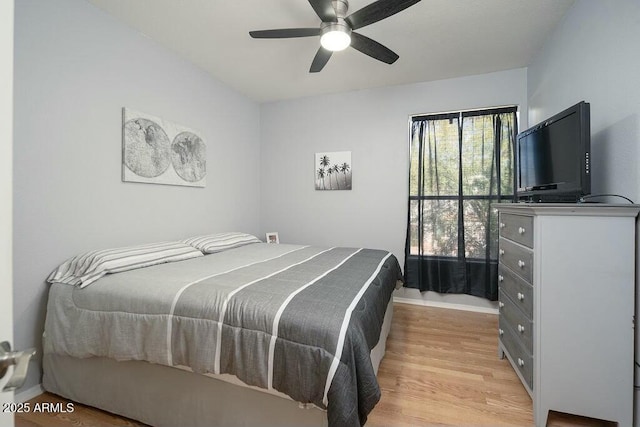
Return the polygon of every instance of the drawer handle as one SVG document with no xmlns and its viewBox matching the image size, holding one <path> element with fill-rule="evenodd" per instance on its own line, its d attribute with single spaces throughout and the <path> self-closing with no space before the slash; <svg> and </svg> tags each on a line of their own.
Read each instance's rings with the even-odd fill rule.
<svg viewBox="0 0 640 427">
<path fill-rule="evenodd" d="M 524 367 L 525 363 L 523 359 L 519 358 L 518 358 L 517 362 L 520 367 Z"/>
<path fill-rule="evenodd" d="M 504 335 L 504 330 L 500 329 L 499 330 L 499 335 L 502 336 Z"/>
<path fill-rule="evenodd" d="M 519 292 L 518 294 L 517 292 L 517 299 L 520 301 L 524 301 L 524 294 Z"/>
<path fill-rule="evenodd" d="M 499 228 L 501 229 L 505 228 L 505 223 L 501 222 L 500 221 Z"/>
<path fill-rule="evenodd" d="M 502 257 L 505 253 L 504 249 L 500 249 L 499 252 L 499 253 Z"/>
<path fill-rule="evenodd" d="M 501 301 L 499 301 L 499 308 L 503 308 L 505 304 Z"/>
<path fill-rule="evenodd" d="M 518 328 L 517 328 L 520 333 L 524 333 L 525 331 L 525 327 L 519 324 L 518 323 Z"/>
<path fill-rule="evenodd" d="M 502 275 L 498 275 L 498 280 L 499 282 L 503 282 L 504 281 L 504 277 Z"/>
<path fill-rule="evenodd" d="M 520 228 L 518 230 L 519 234 L 523 235 L 526 231 L 527 230 L 523 227 L 518 227 Z"/>
<path fill-rule="evenodd" d="M 525 266 L 525 262 L 521 260 L 518 260 L 518 265 L 520 268 L 524 268 Z"/>
</svg>

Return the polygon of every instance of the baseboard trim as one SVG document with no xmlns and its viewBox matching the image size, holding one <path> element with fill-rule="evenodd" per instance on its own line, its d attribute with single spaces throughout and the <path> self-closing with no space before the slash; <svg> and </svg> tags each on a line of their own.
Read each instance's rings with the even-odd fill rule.
<svg viewBox="0 0 640 427">
<path fill-rule="evenodd" d="M 493 308 L 474 306 L 470 305 L 449 303 L 424 300 L 419 300 L 411 298 L 405 298 L 393 296 L 394 302 L 406 304 L 425 306 L 441 308 L 453 309 L 458 310 L 475 312 L 489 314 L 499 314 L 499 310 Z"/>
<path fill-rule="evenodd" d="M 21 391 L 14 394 L 14 403 L 23 403 L 34 398 L 35 397 L 40 395 L 45 392 L 41 384 L 37 384 L 37 385 Z"/>
</svg>

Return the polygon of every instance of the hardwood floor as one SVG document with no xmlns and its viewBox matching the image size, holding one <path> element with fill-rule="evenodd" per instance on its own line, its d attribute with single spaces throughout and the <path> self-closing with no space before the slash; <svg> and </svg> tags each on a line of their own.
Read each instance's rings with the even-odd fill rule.
<svg viewBox="0 0 640 427">
<path fill-rule="evenodd" d="M 506 359 L 501 361 L 497 355 L 497 316 L 456 310 L 395 304 L 394 318 L 385 356 L 380 366 L 378 377 L 382 392 L 381 400 L 371 414 L 366 425 L 370 427 L 439 426 L 533 426 L 532 402 Z M 50 426 L 55 427 L 82 426 L 144 426 L 143 424 L 79 404 L 74 404 L 74 413 L 33 413 L 16 416 L 16 427 Z M 604 422 L 559 414 L 551 414 L 547 426 L 559 427 L 582 426 L 607 426 Z M 69 402 L 51 394 L 43 394 L 30 401 L 33 406 L 37 402 Z"/>
<path fill-rule="evenodd" d="M 373 411 L 367 424 L 373 426 L 467 425 L 514 426 L 533 426 L 531 400 L 507 361 L 499 359 L 497 353 L 497 316 L 456 310 L 396 304 L 392 329 L 388 340 L 386 353 L 379 370 L 379 382 L 382 389 L 382 399 Z"/>
</svg>

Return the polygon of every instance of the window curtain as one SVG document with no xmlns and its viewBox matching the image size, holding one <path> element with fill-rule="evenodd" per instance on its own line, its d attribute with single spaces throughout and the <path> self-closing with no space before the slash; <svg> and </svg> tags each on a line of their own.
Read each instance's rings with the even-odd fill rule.
<svg viewBox="0 0 640 427">
<path fill-rule="evenodd" d="M 496 109 L 429 115 L 412 117 L 411 127 L 409 210 L 405 255 L 405 286 L 425 291 L 473 295 L 497 301 L 497 269 L 498 223 L 497 213 L 490 204 L 505 201 L 514 201 L 515 187 L 515 139 L 517 131 L 516 106 Z"/>
</svg>

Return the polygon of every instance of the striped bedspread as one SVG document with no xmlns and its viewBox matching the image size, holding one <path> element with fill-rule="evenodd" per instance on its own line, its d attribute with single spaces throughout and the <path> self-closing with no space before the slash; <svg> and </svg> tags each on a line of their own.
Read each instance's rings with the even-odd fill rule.
<svg viewBox="0 0 640 427">
<path fill-rule="evenodd" d="M 402 279 L 397 259 L 386 251 L 352 248 L 325 248 L 291 245 L 253 244 L 239 248 L 188 260 L 108 275 L 84 289 L 60 284 L 52 285 L 45 328 L 45 351 L 80 358 L 98 356 L 124 360 L 144 360 L 169 366 L 184 365 L 199 373 L 230 373 L 250 385 L 277 390 L 300 402 L 311 403 L 326 409 L 330 426 L 361 426 L 381 396 L 369 355 L 378 340 L 386 308 L 397 280 Z"/>
</svg>

